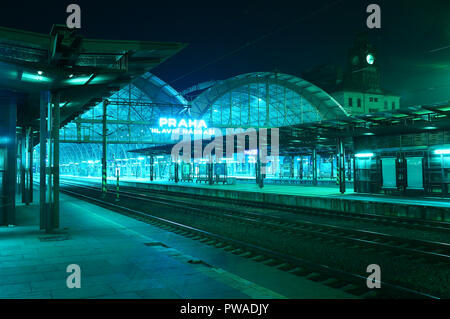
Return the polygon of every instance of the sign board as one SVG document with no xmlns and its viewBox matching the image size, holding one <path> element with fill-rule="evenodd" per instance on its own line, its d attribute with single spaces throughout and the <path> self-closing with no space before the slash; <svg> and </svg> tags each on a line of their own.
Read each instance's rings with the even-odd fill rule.
<svg viewBox="0 0 450 319">
<path fill-rule="evenodd" d="M 396 158 L 383 158 L 381 159 L 382 165 L 382 175 L 383 183 L 382 188 L 397 188 L 396 164 Z"/>
<path fill-rule="evenodd" d="M 423 158 L 421 157 L 408 157 L 406 158 L 407 170 L 407 189 L 423 189 Z"/>
</svg>

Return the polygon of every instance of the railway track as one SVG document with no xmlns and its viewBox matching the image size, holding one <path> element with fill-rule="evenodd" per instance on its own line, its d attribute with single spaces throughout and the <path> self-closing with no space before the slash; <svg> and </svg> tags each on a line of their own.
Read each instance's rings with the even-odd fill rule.
<svg viewBox="0 0 450 319">
<path fill-rule="evenodd" d="M 169 207 L 175 211 L 187 212 L 198 218 L 205 220 L 215 218 L 211 223 L 219 225 L 225 221 L 230 225 L 245 225 L 253 229 L 258 229 L 277 234 L 282 234 L 286 237 L 305 237 L 339 243 L 363 249 L 373 249 L 384 252 L 389 251 L 392 255 L 446 264 L 450 260 L 449 253 L 449 244 L 417 240 L 407 240 L 389 235 L 307 222 L 290 221 L 232 209 L 217 208 L 201 204 L 194 205 L 190 202 L 188 206 L 182 200 L 154 199 L 146 195 L 120 191 L 120 197 L 124 200 L 141 203 L 145 202 L 153 207 Z M 383 282 L 389 291 L 368 290 L 365 285 L 366 277 L 302 259 L 298 255 L 278 251 L 272 248 L 252 242 L 244 242 L 239 238 L 235 238 L 189 225 L 178 220 L 170 220 L 166 218 L 124 206 L 124 202 L 120 204 L 100 200 L 97 198 L 80 193 L 80 189 L 91 194 L 95 192 L 100 193 L 98 188 L 71 184 L 72 189 L 78 189 L 78 193 L 72 190 L 62 189 L 62 191 L 85 198 L 116 210 L 122 210 L 138 218 L 165 225 L 175 231 L 189 236 L 193 234 L 202 238 L 214 239 L 210 244 L 217 246 L 222 246 L 234 252 L 257 259 L 287 271 L 313 278 L 317 276 L 317 280 L 338 287 L 350 282 L 351 286 L 344 289 L 361 296 L 370 295 L 383 296 L 430 297 L 434 296 L 397 285 Z M 348 277 L 344 281 L 341 277 Z"/>
<path fill-rule="evenodd" d="M 126 197 L 129 199 L 143 201 L 159 205 L 167 205 L 169 202 L 173 208 L 184 210 L 188 204 L 189 209 L 196 208 L 195 213 L 208 217 L 215 214 L 219 219 L 228 218 L 240 223 L 246 223 L 256 227 L 263 227 L 276 232 L 283 232 L 289 234 L 301 232 L 304 235 L 324 239 L 344 241 L 361 246 L 366 246 L 383 250 L 390 250 L 398 256 L 398 253 L 410 256 L 414 258 L 421 257 L 432 259 L 433 261 L 450 262 L 450 244 L 438 242 L 413 239 L 408 239 L 387 234 L 353 229 L 320 223 L 316 223 L 305 221 L 294 221 L 277 217 L 257 214 L 232 208 L 215 207 L 210 205 L 187 203 L 178 199 L 156 199 L 143 194 L 138 194 L 124 191 L 120 191 L 120 197 Z M 93 190 L 97 191 L 97 188 L 86 186 Z"/>
<path fill-rule="evenodd" d="M 315 216 L 319 216 L 350 221 L 359 221 L 377 224 L 401 227 L 409 229 L 413 229 L 431 231 L 437 231 L 450 234 L 450 222 L 435 221 L 424 219 L 413 218 L 372 214 L 335 211 L 331 210 L 299 207 L 297 206 L 284 205 L 238 199 L 214 197 L 210 196 L 180 192 L 169 192 L 151 189 L 138 189 L 127 186 L 121 186 L 122 191 L 125 189 L 135 193 L 157 194 L 166 198 L 172 197 L 181 198 L 189 198 L 203 201 L 221 203 L 238 207 L 258 208 L 268 210 L 275 212 L 287 212 L 300 215 Z M 109 188 L 109 191 L 115 193 L 115 188 Z"/>
</svg>

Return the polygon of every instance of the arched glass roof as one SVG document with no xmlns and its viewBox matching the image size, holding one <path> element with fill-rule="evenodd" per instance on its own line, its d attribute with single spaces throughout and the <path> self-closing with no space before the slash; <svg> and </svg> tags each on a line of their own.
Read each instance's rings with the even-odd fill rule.
<svg viewBox="0 0 450 319">
<path fill-rule="evenodd" d="M 204 119 L 209 127 L 279 127 L 304 123 L 338 119 L 348 116 L 340 104 L 328 94 L 316 86 L 300 78 L 286 74 L 266 72 L 258 72 L 239 75 L 226 80 L 212 82 L 190 103 L 190 116 L 194 119 Z M 127 159 L 131 156 L 128 150 L 144 148 L 154 145 L 172 143 L 171 134 L 160 134 L 152 133 L 152 128 L 157 127 L 159 117 L 186 117 L 189 104 L 183 96 L 169 85 L 151 73 L 146 74 L 120 90 L 108 98 L 107 114 L 108 126 L 107 138 L 108 142 L 108 160 L 119 159 Z M 60 129 L 60 163 L 78 163 L 90 161 L 97 161 L 101 160 L 102 102 Z"/>
<path fill-rule="evenodd" d="M 203 118 L 210 127 L 276 127 L 328 120 L 339 119 L 348 115 L 341 105 L 327 93 L 318 87 L 300 78 L 286 74 L 266 72 L 256 72 L 236 76 L 223 81 L 216 82 L 210 87 L 195 98 L 192 103 L 191 114 L 194 118 Z"/>
<path fill-rule="evenodd" d="M 107 122 L 108 160 L 117 159 L 127 159 L 130 155 L 127 150 L 142 148 L 157 144 L 171 142 L 171 134 L 160 134 L 152 133 L 151 127 L 158 127 L 158 121 L 160 117 L 175 117 L 180 113 L 186 111 L 187 105 L 185 98 L 169 85 L 151 73 L 147 73 L 108 98 L 109 103 L 107 107 Z M 101 160 L 102 125 L 103 103 L 100 103 L 60 129 L 60 163 L 77 163 Z"/>
</svg>

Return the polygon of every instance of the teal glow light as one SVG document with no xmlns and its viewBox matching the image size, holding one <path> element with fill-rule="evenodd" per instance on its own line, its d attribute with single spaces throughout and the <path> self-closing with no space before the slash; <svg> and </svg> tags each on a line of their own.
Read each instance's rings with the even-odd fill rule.
<svg viewBox="0 0 450 319">
<path fill-rule="evenodd" d="M 354 157 L 361 158 L 365 158 L 372 157 L 375 155 L 372 153 L 358 153 L 354 155 L 356 156 Z"/>
<path fill-rule="evenodd" d="M 450 149 L 438 149 L 434 151 L 434 154 L 441 155 L 450 154 Z"/>
<path fill-rule="evenodd" d="M 366 59 L 367 63 L 371 65 L 373 64 L 375 59 L 373 55 L 369 53 L 369 54 L 366 55 Z"/>
<path fill-rule="evenodd" d="M 91 75 L 88 76 L 72 77 L 70 79 L 66 79 L 65 81 L 67 84 L 76 85 L 83 85 L 93 76 Z"/>
<path fill-rule="evenodd" d="M 23 81 L 36 82 L 50 82 L 51 80 L 50 78 L 43 76 L 39 74 L 34 74 L 26 72 L 23 72 L 22 75 L 22 79 Z"/>
</svg>

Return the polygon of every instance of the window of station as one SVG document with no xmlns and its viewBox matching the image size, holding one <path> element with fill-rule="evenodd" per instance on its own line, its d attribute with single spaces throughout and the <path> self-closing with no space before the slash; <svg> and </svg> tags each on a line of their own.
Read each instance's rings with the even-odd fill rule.
<svg viewBox="0 0 450 319">
<path fill-rule="evenodd" d="M 360 107 L 361 107 L 361 100 L 359 97 L 357 100 L 357 106 Z"/>
<path fill-rule="evenodd" d="M 369 99 L 370 102 L 373 102 L 374 100 L 373 96 L 372 98 L 371 96 Z"/>
<path fill-rule="evenodd" d="M 352 106 L 352 100 L 351 96 L 348 100 L 348 105 L 351 106 Z"/>
<path fill-rule="evenodd" d="M 392 109 L 395 109 L 395 101 L 393 101 L 392 104 Z"/>
</svg>

